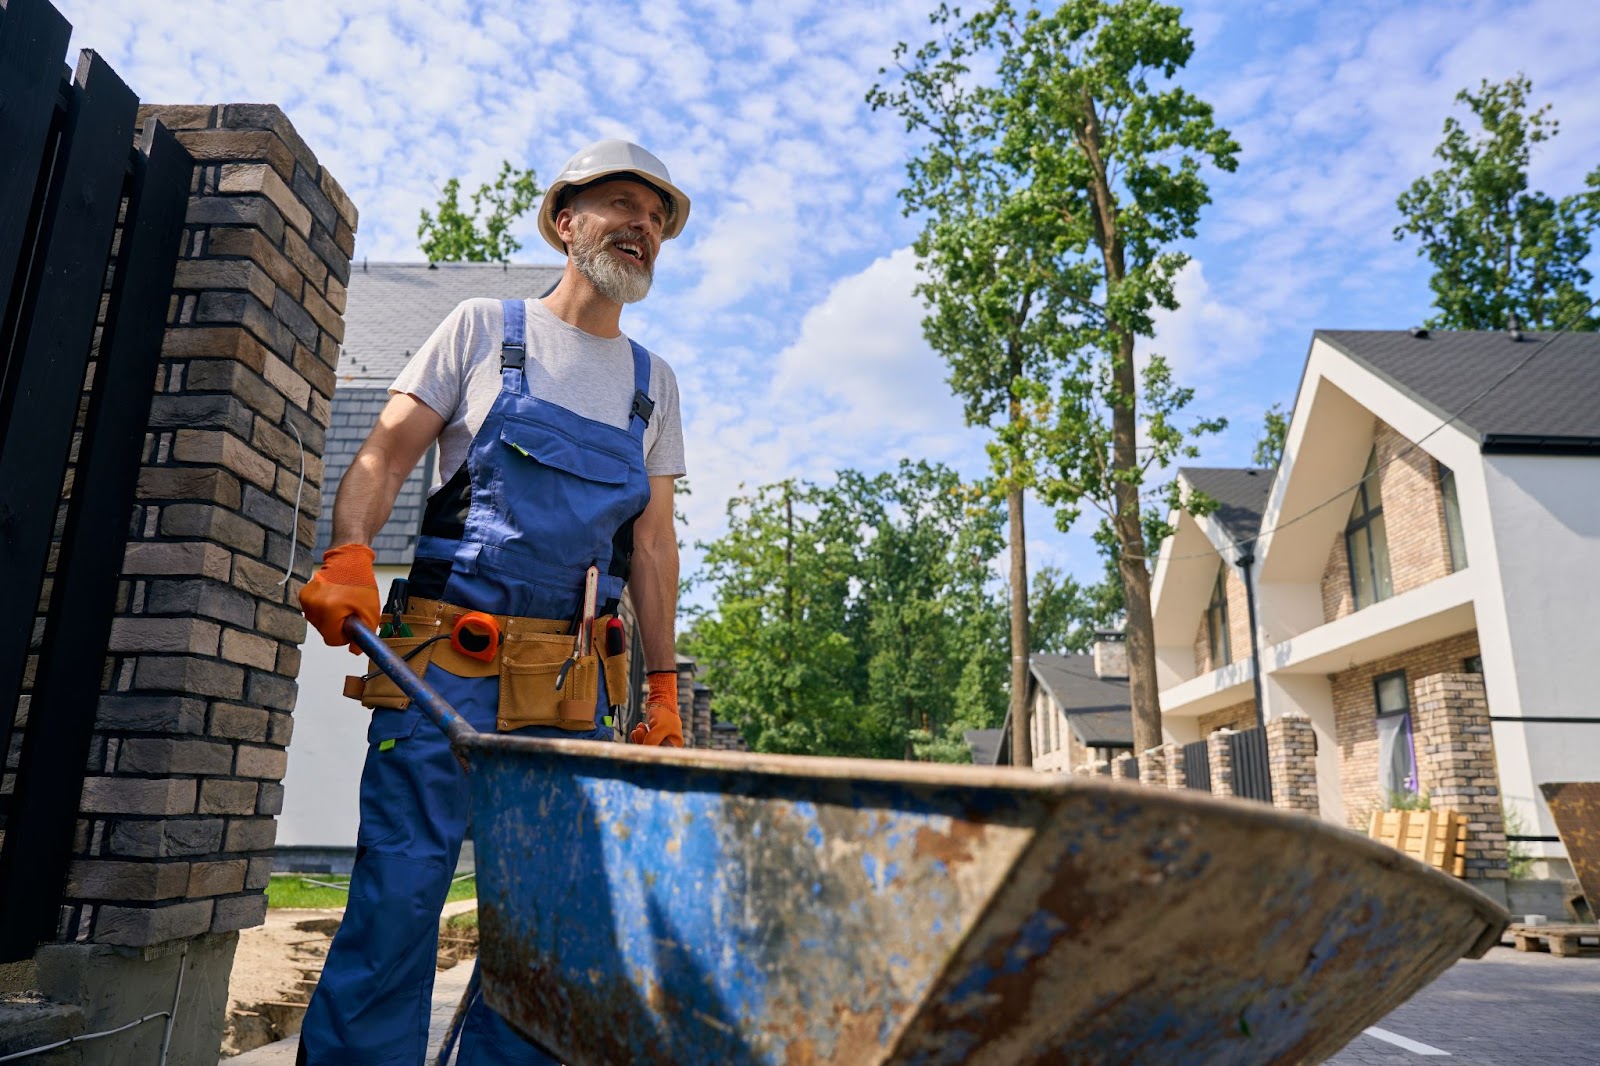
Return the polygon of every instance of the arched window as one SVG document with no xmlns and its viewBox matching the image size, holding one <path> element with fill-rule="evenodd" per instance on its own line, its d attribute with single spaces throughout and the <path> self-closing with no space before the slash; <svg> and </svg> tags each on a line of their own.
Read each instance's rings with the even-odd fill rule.
<svg viewBox="0 0 1600 1066">
<path fill-rule="evenodd" d="M 1369 455 L 1360 486 L 1357 490 L 1345 532 L 1355 610 L 1359 610 L 1393 595 L 1385 525 L 1377 471 L 1375 447 Z"/>
</svg>

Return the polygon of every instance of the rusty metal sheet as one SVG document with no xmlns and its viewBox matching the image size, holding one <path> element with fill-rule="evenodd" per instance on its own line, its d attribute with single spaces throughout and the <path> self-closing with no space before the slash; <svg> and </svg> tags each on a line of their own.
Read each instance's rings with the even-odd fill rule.
<svg viewBox="0 0 1600 1066">
<path fill-rule="evenodd" d="M 891 1064 L 1162 1063 L 1296 1063 L 1322 1060 L 1465 955 L 1481 955 L 1505 927 L 1507 914 L 1479 893 L 1384 846 L 1317 820 L 1244 801 L 1025 771 L 637 748 L 477 735 L 457 744 L 471 768 L 485 996 L 497 1012 L 569 1063 Z"/>
<path fill-rule="evenodd" d="M 1541 783 L 1540 789 L 1557 827 L 1557 831 L 1588 903 L 1591 914 L 1600 915 L 1600 782 Z"/>
</svg>

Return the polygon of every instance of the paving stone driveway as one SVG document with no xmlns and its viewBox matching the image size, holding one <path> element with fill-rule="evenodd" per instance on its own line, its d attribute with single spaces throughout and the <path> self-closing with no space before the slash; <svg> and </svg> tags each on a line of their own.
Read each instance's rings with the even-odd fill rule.
<svg viewBox="0 0 1600 1066">
<path fill-rule="evenodd" d="M 1451 1057 L 1453 1066 L 1600 1066 L 1600 956 L 1558 958 L 1542 953 L 1520 953 L 1508 947 L 1495 947 L 1482 960 L 1463 960 L 1377 1025 L 1379 1029 L 1420 1046 L 1409 1048 L 1365 1034 L 1327 1062 L 1332 1066 L 1388 1066 L 1442 1062 L 1443 1052 Z"/>
</svg>

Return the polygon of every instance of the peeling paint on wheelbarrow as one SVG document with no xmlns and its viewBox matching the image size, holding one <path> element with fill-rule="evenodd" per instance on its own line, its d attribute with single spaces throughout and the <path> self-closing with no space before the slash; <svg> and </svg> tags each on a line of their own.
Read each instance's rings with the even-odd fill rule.
<svg viewBox="0 0 1600 1066">
<path fill-rule="evenodd" d="M 980 1064 L 1065 1063 L 1300 1063 L 1324 1059 L 1463 956 L 1477 957 L 1497 940 L 1507 914 L 1476 891 L 1389 848 L 1314 819 L 1243 801 L 1021 771 L 635 748 L 475 734 L 456 743 L 471 768 L 484 989 L 491 1007 L 568 1063 L 826 1063 Z"/>
</svg>

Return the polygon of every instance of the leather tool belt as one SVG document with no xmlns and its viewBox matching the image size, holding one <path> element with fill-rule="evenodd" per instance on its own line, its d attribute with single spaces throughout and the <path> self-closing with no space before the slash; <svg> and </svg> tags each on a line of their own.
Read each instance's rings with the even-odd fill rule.
<svg viewBox="0 0 1600 1066">
<path fill-rule="evenodd" d="M 495 655 L 487 661 L 462 654 L 448 640 L 456 620 L 472 609 L 445 602 L 412 597 L 400 618 L 413 635 L 382 639 L 421 678 L 431 664 L 452 675 L 467 678 L 499 676 L 497 729 L 507 731 L 538 725 L 577 731 L 594 730 L 600 670 L 604 669 L 607 698 L 615 707 L 627 701 L 628 653 L 605 655 L 607 615 L 594 618 L 593 653 L 577 657 L 559 688 L 555 684 L 563 663 L 573 656 L 575 640 L 571 621 L 494 615 L 504 639 Z M 343 694 L 371 708 L 404 709 L 411 699 L 371 661 L 367 675 L 346 677 Z"/>
</svg>

